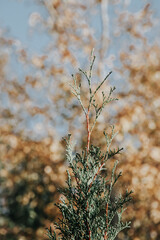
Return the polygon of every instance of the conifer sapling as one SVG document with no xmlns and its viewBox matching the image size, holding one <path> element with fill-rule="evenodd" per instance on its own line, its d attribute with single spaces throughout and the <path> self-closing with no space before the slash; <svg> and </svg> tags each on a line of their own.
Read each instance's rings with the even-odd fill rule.
<svg viewBox="0 0 160 240">
<path fill-rule="evenodd" d="M 47 234 L 50 240 L 114 240 L 120 231 L 130 227 L 130 222 L 122 222 L 122 214 L 124 211 L 124 204 L 131 200 L 131 191 L 126 190 L 124 196 L 120 195 L 115 197 L 111 197 L 115 185 L 122 172 L 116 173 L 116 168 L 119 161 L 115 161 L 111 174 L 107 178 L 101 174 L 105 167 L 108 160 L 122 151 L 122 148 L 111 150 L 110 146 L 113 139 L 117 133 L 114 132 L 114 125 L 112 128 L 111 136 L 104 131 L 104 136 L 106 140 L 106 150 L 103 154 L 98 146 L 90 145 L 91 134 L 98 118 L 107 103 L 118 99 L 112 98 L 112 94 L 116 87 L 111 88 L 108 97 L 102 90 L 102 103 L 100 106 L 96 101 L 95 96 L 110 75 L 111 71 L 98 86 L 93 92 L 91 84 L 92 72 L 93 65 L 95 61 L 95 57 L 92 51 L 89 73 L 86 72 L 81 69 L 78 70 L 85 76 L 88 83 L 89 89 L 89 99 L 87 109 L 83 104 L 80 84 L 78 85 L 76 77 L 72 74 L 73 82 L 73 86 L 71 84 L 72 92 L 78 100 L 82 108 L 86 118 L 87 134 L 87 139 L 86 148 L 80 153 L 73 154 L 73 145 L 70 140 L 72 136 L 69 134 L 67 139 L 65 139 L 66 143 L 66 160 L 68 161 L 70 170 L 72 170 L 72 174 L 67 171 L 68 176 L 67 183 L 67 187 L 59 190 L 64 197 L 60 199 L 60 202 L 56 205 L 59 209 L 62 215 L 58 222 L 54 224 L 59 231 L 58 236 L 50 227 Z M 95 112 L 95 119 L 90 124 L 90 115 L 91 107 Z"/>
</svg>

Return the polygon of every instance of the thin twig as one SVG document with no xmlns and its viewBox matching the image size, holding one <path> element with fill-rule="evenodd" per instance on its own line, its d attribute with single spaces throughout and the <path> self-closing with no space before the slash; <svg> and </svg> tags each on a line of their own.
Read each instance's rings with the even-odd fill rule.
<svg viewBox="0 0 160 240">
<path fill-rule="evenodd" d="M 94 177 L 92 182 L 90 183 L 88 192 L 89 192 L 93 184 L 93 183 L 101 170 L 105 164 L 104 161 L 100 166 L 97 172 Z"/>
<path fill-rule="evenodd" d="M 79 189 L 83 197 L 84 198 L 85 198 L 84 194 L 80 186 L 79 180 L 76 176 L 75 178 L 76 182 Z"/>
<path fill-rule="evenodd" d="M 104 79 L 99 85 L 94 92 L 92 96 L 92 100 L 93 98 L 94 97 L 96 93 L 107 79 L 111 74 L 112 72 L 111 70 Z"/>
<path fill-rule="evenodd" d="M 87 129 L 87 154 L 89 152 L 90 138 L 91 135 L 89 123 L 89 109 L 86 115 Z"/>
</svg>

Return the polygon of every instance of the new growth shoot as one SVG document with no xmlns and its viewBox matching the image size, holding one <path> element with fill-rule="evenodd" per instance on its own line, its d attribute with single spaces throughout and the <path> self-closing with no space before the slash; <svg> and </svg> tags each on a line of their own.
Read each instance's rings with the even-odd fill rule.
<svg viewBox="0 0 160 240">
<path fill-rule="evenodd" d="M 79 71 L 84 75 L 87 80 L 89 88 L 89 99 L 88 106 L 86 109 L 84 106 L 81 97 L 81 83 L 78 85 L 77 86 L 76 76 L 72 75 L 73 80 L 74 82 L 72 86 L 70 83 L 70 85 L 72 89 L 72 93 L 75 95 L 79 102 L 82 108 L 86 118 L 87 134 L 87 153 L 88 153 L 90 145 L 91 134 L 93 130 L 98 118 L 100 115 L 106 104 L 114 100 L 119 100 L 116 98 L 112 98 L 111 96 L 113 92 L 116 88 L 115 87 L 111 88 L 108 96 L 107 97 L 103 91 L 102 92 L 103 101 L 101 106 L 100 107 L 96 101 L 95 96 L 98 91 L 106 81 L 111 74 L 113 72 L 109 72 L 105 78 L 103 80 L 92 93 L 91 81 L 92 75 L 92 71 L 95 60 L 95 55 L 93 55 L 94 51 L 94 49 L 91 54 L 91 58 L 90 63 L 89 73 L 87 75 L 87 72 L 82 70 L 83 69 L 79 68 Z M 89 116 L 92 105 L 94 107 L 95 111 L 95 118 L 93 123 L 91 127 L 90 125 L 90 121 Z"/>
</svg>

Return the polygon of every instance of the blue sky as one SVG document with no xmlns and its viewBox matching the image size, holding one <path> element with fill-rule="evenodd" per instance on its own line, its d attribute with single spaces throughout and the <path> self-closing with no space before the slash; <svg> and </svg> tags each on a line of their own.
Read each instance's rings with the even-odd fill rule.
<svg viewBox="0 0 160 240">
<path fill-rule="evenodd" d="M 38 12 L 43 15 L 47 14 L 42 6 L 36 3 L 36 1 L 32 0 L 1 0 L 0 3 L 0 28 L 5 28 L 9 36 L 20 40 L 25 47 L 27 47 L 29 52 L 36 53 L 40 52 L 45 47 L 48 40 L 48 36 L 47 34 L 43 34 L 37 31 L 36 33 L 31 34 L 29 30 L 29 26 L 28 21 L 29 17 L 32 12 Z M 159 17 L 160 15 L 160 1 L 158 0 L 152 0 L 148 1 L 142 0 L 132 0 L 130 6 L 129 10 L 136 11 L 140 9 L 146 3 L 151 3 L 152 8 L 154 12 L 154 17 Z"/>
<path fill-rule="evenodd" d="M 27 53 L 31 54 L 43 54 L 47 45 L 47 42 L 49 42 L 49 38 L 48 34 L 43 31 L 38 31 L 37 29 L 31 33 L 29 22 L 29 17 L 31 13 L 35 12 L 39 12 L 43 16 L 48 15 L 44 8 L 40 5 L 36 3 L 36 0 L 0 0 L 0 30 L 5 28 L 6 35 L 11 38 L 18 39 L 27 50 Z M 130 5 L 129 10 L 134 12 L 139 10 L 147 3 L 151 3 L 151 8 L 153 9 L 155 18 L 160 16 L 160 0 L 152 0 L 148 1 L 144 0 L 132 0 Z M 16 61 L 13 61 L 12 64 L 14 64 L 14 71 L 16 68 L 16 74 L 18 73 L 19 77 L 23 79 L 24 71 Z M 109 49 L 109 53 L 115 53 L 119 50 L 119 45 L 117 42 Z M 32 127 L 32 123 L 26 118 L 27 123 Z M 158 29 L 155 35 L 160 36 L 159 31 Z M 149 33 L 150 37 L 154 38 L 154 34 Z M 32 120 L 41 122 L 42 119 L 36 120 L 38 119 L 32 119 Z M 100 24 L 95 21 L 94 23 L 96 29 L 96 25 Z M 123 86 L 122 82 L 118 87 Z M 113 14 L 111 10 L 110 15 Z M 117 78 L 116 74 L 113 75 Z M 40 99 L 42 97 L 39 95 Z M 34 129 L 34 124 L 33 127 Z"/>
<path fill-rule="evenodd" d="M 28 51 L 34 53 L 40 52 L 44 47 L 46 44 L 48 40 L 48 38 L 47 34 L 43 34 L 43 35 L 37 32 L 32 34 L 31 34 L 28 21 L 29 17 L 32 12 L 38 12 L 43 15 L 46 14 L 45 10 L 42 6 L 38 5 L 35 1 L 31 0 L 1 0 L 0 5 L 0 28 L 2 28 L 6 30 L 8 36 L 11 37 L 15 38 L 20 40 L 25 47 L 27 47 Z M 38 40 L 41 39 L 41 41 Z"/>
</svg>

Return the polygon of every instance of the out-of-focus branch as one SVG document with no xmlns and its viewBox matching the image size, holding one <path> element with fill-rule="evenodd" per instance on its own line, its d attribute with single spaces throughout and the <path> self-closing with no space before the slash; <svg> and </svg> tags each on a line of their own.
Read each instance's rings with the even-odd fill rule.
<svg viewBox="0 0 160 240">
<path fill-rule="evenodd" d="M 101 24 L 101 29 L 102 29 L 101 33 L 100 50 L 99 57 L 100 59 L 98 69 L 98 74 L 99 76 L 104 73 L 103 68 L 106 66 L 103 63 L 105 55 L 107 51 L 109 44 L 109 23 L 108 8 L 108 4 L 109 6 L 108 0 L 101 0 L 100 8 Z"/>
</svg>

